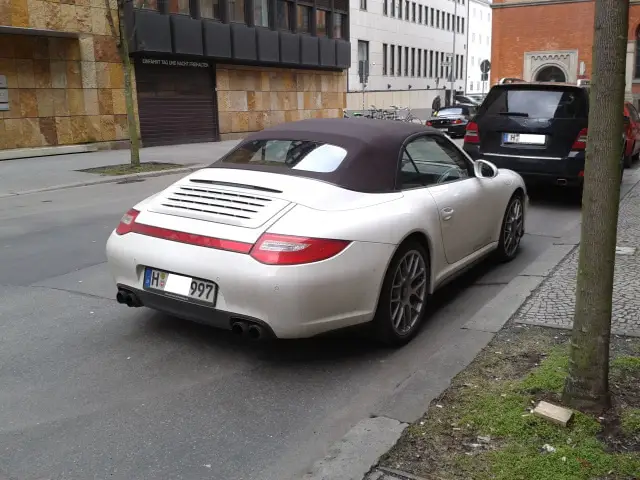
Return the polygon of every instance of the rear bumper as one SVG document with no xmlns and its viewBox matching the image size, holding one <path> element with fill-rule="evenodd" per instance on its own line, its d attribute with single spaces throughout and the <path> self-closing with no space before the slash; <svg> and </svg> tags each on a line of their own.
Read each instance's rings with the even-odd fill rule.
<svg viewBox="0 0 640 480">
<path fill-rule="evenodd" d="M 493 163 L 498 167 L 512 170 L 521 175 L 528 185 L 555 185 L 567 187 L 580 187 L 583 183 L 583 174 L 585 162 L 585 155 L 583 151 L 574 152 L 569 156 L 562 158 L 526 158 L 493 154 L 482 152 L 479 146 L 464 143 L 463 149 L 473 160 L 484 159 Z"/>
<path fill-rule="evenodd" d="M 279 338 L 294 338 L 309 337 L 329 331 L 368 322 L 373 318 L 383 277 L 389 260 L 395 249 L 393 245 L 376 243 L 354 242 L 337 256 L 324 261 L 298 266 L 270 266 L 258 262 L 248 255 L 196 246 L 131 233 L 123 236 L 112 234 L 107 243 L 107 256 L 109 268 L 117 286 L 136 294 L 144 306 L 182 318 L 230 330 L 232 321 L 236 319 L 261 324 Z M 211 281 L 219 287 L 216 306 L 204 306 L 143 289 L 144 270 L 146 266 L 178 274 Z"/>
<path fill-rule="evenodd" d="M 437 126 L 430 126 L 439 131 L 447 134 L 450 136 L 457 136 L 461 137 L 465 135 L 466 129 L 467 124 L 458 124 L 460 125 Z"/>
</svg>

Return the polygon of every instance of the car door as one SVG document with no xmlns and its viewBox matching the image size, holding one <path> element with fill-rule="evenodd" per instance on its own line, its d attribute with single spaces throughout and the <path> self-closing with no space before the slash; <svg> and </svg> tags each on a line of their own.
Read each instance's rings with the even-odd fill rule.
<svg viewBox="0 0 640 480">
<path fill-rule="evenodd" d="M 435 203 L 438 213 L 442 241 L 447 262 L 453 264 L 461 260 L 490 243 L 492 229 L 495 230 L 495 222 L 490 221 L 494 212 L 483 203 L 489 191 L 480 178 L 475 178 L 472 163 L 447 137 L 436 135 L 425 135 L 414 139 L 405 146 L 405 156 L 420 175 Z"/>
</svg>

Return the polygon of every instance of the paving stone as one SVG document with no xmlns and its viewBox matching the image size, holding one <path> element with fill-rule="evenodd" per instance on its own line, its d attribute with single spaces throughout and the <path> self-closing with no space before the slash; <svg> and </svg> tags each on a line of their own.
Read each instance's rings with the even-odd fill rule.
<svg viewBox="0 0 640 480">
<path fill-rule="evenodd" d="M 624 199 L 620 207 L 618 229 L 616 263 L 614 277 L 612 328 L 612 334 L 632 336 L 640 336 L 640 256 L 636 252 L 640 244 L 640 183 Z M 576 282 L 579 250 L 577 246 L 557 267 L 519 309 L 514 318 L 514 322 L 566 329 L 572 328 L 575 303 Z"/>
</svg>

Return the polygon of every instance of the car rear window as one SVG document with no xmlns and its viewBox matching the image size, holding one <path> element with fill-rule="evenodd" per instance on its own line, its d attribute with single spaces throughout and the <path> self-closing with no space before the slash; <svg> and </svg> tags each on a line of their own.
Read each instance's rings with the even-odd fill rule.
<svg viewBox="0 0 640 480">
<path fill-rule="evenodd" d="M 461 108 L 446 108 L 438 111 L 438 116 L 457 115 L 462 115 L 463 113 L 463 109 Z"/>
<path fill-rule="evenodd" d="M 586 118 L 588 114 L 586 95 L 582 89 L 518 88 L 494 88 L 485 101 L 483 106 L 485 114 L 494 115 L 519 116 L 531 118 L 548 119 Z"/>
<path fill-rule="evenodd" d="M 294 140 L 256 140 L 243 145 L 220 160 L 220 163 L 235 164 L 245 164 L 265 166 L 279 166 L 297 170 L 320 173 L 327 173 L 335 171 L 340 165 L 347 155 L 347 150 L 341 147 L 321 142 Z"/>
</svg>

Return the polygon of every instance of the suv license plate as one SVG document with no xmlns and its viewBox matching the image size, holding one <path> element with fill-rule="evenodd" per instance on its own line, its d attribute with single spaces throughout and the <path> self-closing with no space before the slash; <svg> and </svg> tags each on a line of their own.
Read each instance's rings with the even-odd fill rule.
<svg viewBox="0 0 640 480">
<path fill-rule="evenodd" d="M 503 143 L 510 144 L 523 144 L 540 145 L 544 145 L 546 139 L 545 135 L 531 134 L 505 133 L 503 135 Z"/>
</svg>

